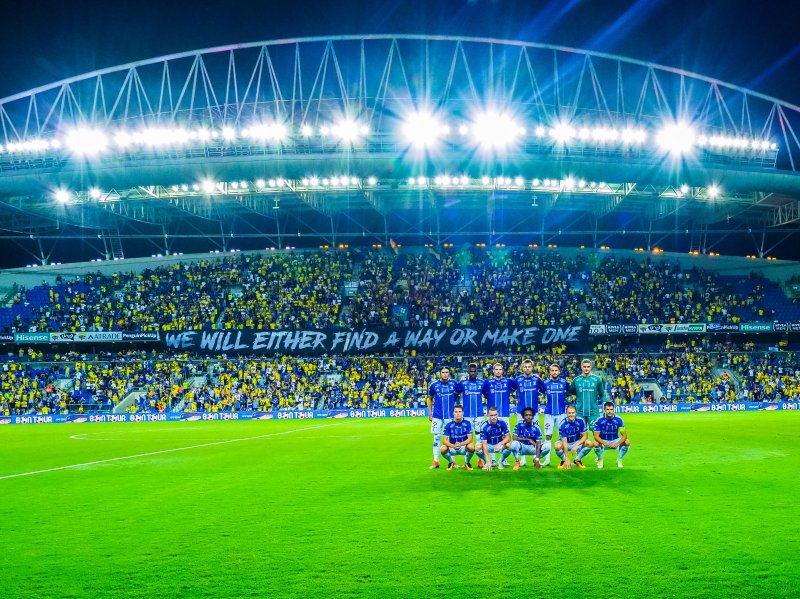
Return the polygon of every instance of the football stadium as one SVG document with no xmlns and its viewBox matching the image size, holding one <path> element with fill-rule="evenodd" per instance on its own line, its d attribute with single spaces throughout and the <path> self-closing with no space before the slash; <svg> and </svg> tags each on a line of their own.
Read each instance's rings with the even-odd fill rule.
<svg viewBox="0 0 800 599">
<path fill-rule="evenodd" d="M 610 53 L 522 40 L 419 34 L 296 37 L 205 48 L 93 70 L 0 99 L 0 406 L 0 531 L 4 597 L 510 596 L 705 597 L 800 597 L 800 542 L 794 528 L 800 490 L 794 432 L 800 424 L 800 107 L 776 97 L 692 71 Z"/>
</svg>

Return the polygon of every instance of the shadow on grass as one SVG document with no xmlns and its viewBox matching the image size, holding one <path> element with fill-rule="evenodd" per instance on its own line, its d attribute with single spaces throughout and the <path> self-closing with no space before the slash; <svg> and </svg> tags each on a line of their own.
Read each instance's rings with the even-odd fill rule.
<svg viewBox="0 0 800 599">
<path fill-rule="evenodd" d="M 450 471 L 443 469 L 422 472 L 409 481 L 410 490 L 421 492 L 438 491 L 459 494 L 469 490 L 484 490 L 490 492 L 509 490 L 529 490 L 534 493 L 570 489 L 576 490 L 612 487 L 623 485 L 646 486 L 653 473 L 651 469 L 641 469 L 633 468 L 617 469 L 615 462 L 600 470 L 591 465 L 584 470 L 575 468 L 568 470 L 559 470 L 554 466 L 546 467 L 539 471 L 527 466 L 516 472 L 509 468 L 487 472 L 475 468 L 472 472 L 461 469 Z"/>
</svg>

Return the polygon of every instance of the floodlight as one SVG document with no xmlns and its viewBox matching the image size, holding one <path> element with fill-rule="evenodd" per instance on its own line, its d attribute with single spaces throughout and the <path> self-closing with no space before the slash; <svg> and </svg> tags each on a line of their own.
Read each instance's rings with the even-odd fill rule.
<svg viewBox="0 0 800 599">
<path fill-rule="evenodd" d="M 657 142 L 663 149 L 673 154 L 679 155 L 689 152 L 694 145 L 696 136 L 692 127 L 685 123 L 680 123 L 668 124 L 660 130 L 657 135 Z"/>
<path fill-rule="evenodd" d="M 566 143 L 576 136 L 576 130 L 566 123 L 557 123 L 549 131 L 550 136 L 557 142 L 562 143 Z"/>
<path fill-rule="evenodd" d="M 233 128 L 229 127 L 224 127 L 222 130 L 222 135 L 224 139 L 228 140 L 232 140 L 235 136 L 235 132 Z"/>
<path fill-rule="evenodd" d="M 721 194 L 721 190 L 719 186 L 714 184 L 712 184 L 712 185 L 708 187 L 708 197 L 712 199 L 716 199 Z"/>
<path fill-rule="evenodd" d="M 99 199 L 102 195 L 101 191 L 97 188 L 92 188 L 89 193 L 90 197 L 94 199 Z"/>
<path fill-rule="evenodd" d="M 281 141 L 286 139 L 288 135 L 287 127 L 284 124 L 275 122 L 276 123 L 264 123 L 255 125 L 250 128 L 248 132 L 248 136 L 254 139 L 269 141 Z"/>
<path fill-rule="evenodd" d="M 685 194 L 689 192 L 689 186 L 686 184 L 682 184 L 680 187 L 680 192 L 683 194 Z"/>
<path fill-rule="evenodd" d="M 108 144 L 108 139 L 104 132 L 97 129 L 85 128 L 78 128 L 68 133 L 66 137 L 66 143 L 68 148 L 76 154 L 85 155 L 95 155 L 105 150 Z"/>
<path fill-rule="evenodd" d="M 206 179 L 201 184 L 202 190 L 206 193 L 213 193 L 217 185 L 213 180 Z"/>
<path fill-rule="evenodd" d="M 265 187 L 265 183 L 264 179 L 258 179 L 256 182 L 256 186 L 258 189 L 262 189 Z"/>
<path fill-rule="evenodd" d="M 403 134 L 407 141 L 413 145 L 419 147 L 424 147 L 434 145 L 438 140 L 440 136 L 444 134 L 443 128 L 437 119 L 428 113 L 416 113 L 408 117 L 402 128 Z"/>
<path fill-rule="evenodd" d="M 376 177 L 372 176 L 370 177 L 369 177 L 367 181 L 370 186 L 375 185 L 377 182 Z"/>
<path fill-rule="evenodd" d="M 54 196 L 57 201 L 61 203 L 65 203 L 69 201 L 70 195 L 68 191 L 61 189 L 56 191 Z"/>
<path fill-rule="evenodd" d="M 364 134 L 364 126 L 359 126 L 359 124 L 352 120 L 345 119 L 340 121 L 333 126 L 331 128 L 332 133 L 343 141 L 351 142 L 357 139 L 360 135 Z"/>
<path fill-rule="evenodd" d="M 301 128 L 301 133 L 304 137 L 308 137 L 312 135 L 313 131 L 311 126 L 307 125 L 302 125 Z"/>
<path fill-rule="evenodd" d="M 516 138 L 520 135 L 520 127 L 509 115 L 500 113 L 493 111 L 480 114 L 475 120 L 473 128 L 473 134 L 477 142 L 486 147 L 502 148 L 514 142 Z"/>
</svg>

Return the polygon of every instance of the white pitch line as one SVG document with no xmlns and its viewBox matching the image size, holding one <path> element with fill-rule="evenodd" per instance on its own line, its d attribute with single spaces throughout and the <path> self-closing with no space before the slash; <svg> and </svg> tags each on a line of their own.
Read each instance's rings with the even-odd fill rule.
<svg viewBox="0 0 800 599">
<path fill-rule="evenodd" d="M 205 447 L 225 444 L 258 439 L 322 428 L 330 427 L 346 423 L 340 422 L 335 424 L 306 427 L 291 430 L 248 437 L 218 441 L 145 453 L 123 456 L 83 463 L 56 467 L 40 470 L 0 476 L 0 480 L 8 479 L 38 474 L 99 464 L 169 453 Z"/>
</svg>

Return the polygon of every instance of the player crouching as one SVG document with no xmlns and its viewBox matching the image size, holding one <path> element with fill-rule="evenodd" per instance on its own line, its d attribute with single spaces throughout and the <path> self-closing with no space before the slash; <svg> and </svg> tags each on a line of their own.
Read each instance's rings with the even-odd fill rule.
<svg viewBox="0 0 800 599">
<path fill-rule="evenodd" d="M 598 468 L 603 468 L 603 454 L 606 449 L 618 450 L 618 455 L 617 464 L 618 468 L 623 468 L 623 458 L 629 450 L 630 445 L 624 425 L 623 420 L 614 413 L 615 408 L 613 403 L 609 401 L 604 403 L 604 414 L 596 422 L 594 428 L 594 435 L 596 443 L 595 450 L 597 455 L 596 462 Z"/>
<path fill-rule="evenodd" d="M 581 460 L 591 451 L 595 444 L 588 439 L 588 429 L 585 421 L 578 417 L 575 406 L 571 405 L 566 408 L 566 418 L 559 427 L 560 440 L 555 445 L 555 450 L 561 461 L 558 467 L 560 469 L 570 469 L 574 463 L 570 461 L 570 454 L 575 453 L 574 465 L 580 468 L 585 468 Z"/>
<path fill-rule="evenodd" d="M 550 442 L 542 443 L 542 434 L 538 424 L 533 419 L 534 412 L 532 408 L 527 407 L 522 410 L 522 420 L 516 424 L 513 436 L 513 441 L 511 445 L 511 451 L 515 458 L 514 471 L 519 470 L 520 466 L 520 456 L 534 455 L 534 465 L 537 470 L 542 468 L 541 459 L 550 453 Z"/>
<path fill-rule="evenodd" d="M 465 467 L 468 471 L 473 469 L 470 462 L 475 451 L 474 445 L 470 442 L 472 434 L 472 426 L 469 420 L 465 420 L 463 416 L 463 406 L 456 404 L 453 410 L 454 419 L 448 422 L 445 426 L 442 441 L 441 454 L 448 463 L 447 470 L 449 471 L 459 467 L 456 463 L 454 458 L 457 454 L 465 456 Z"/>
<path fill-rule="evenodd" d="M 481 432 L 481 438 L 480 447 L 477 452 L 480 460 L 484 463 L 483 469 L 488 471 L 492 469 L 495 460 L 493 455 L 502 451 L 502 455 L 497 462 L 498 469 L 504 469 L 503 462 L 511 453 L 510 431 L 508 425 L 504 420 L 500 420 L 498 416 L 498 409 L 493 406 L 488 409 L 488 420 L 485 424 Z"/>
</svg>

